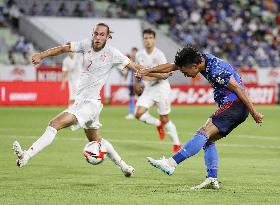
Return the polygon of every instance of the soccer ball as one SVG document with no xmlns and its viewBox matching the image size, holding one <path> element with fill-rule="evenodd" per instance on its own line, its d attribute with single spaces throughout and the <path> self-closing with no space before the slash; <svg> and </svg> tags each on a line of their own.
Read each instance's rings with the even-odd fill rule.
<svg viewBox="0 0 280 205">
<path fill-rule="evenodd" d="M 88 143 L 84 146 L 83 154 L 88 163 L 93 164 L 91 165 L 96 165 L 102 163 L 106 155 L 106 149 L 102 144 L 101 142 L 97 141 L 92 141 Z"/>
</svg>

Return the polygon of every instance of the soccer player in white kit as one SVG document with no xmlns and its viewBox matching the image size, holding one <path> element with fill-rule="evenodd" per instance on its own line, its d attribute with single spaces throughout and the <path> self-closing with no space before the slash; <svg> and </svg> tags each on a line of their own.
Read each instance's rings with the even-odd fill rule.
<svg viewBox="0 0 280 205">
<path fill-rule="evenodd" d="M 71 52 L 69 52 L 66 58 L 64 58 L 62 65 L 62 76 L 61 89 L 64 90 L 65 88 L 66 83 L 68 80 L 69 99 L 69 105 L 72 105 L 75 101 L 76 96 L 78 87 L 78 82 L 81 70 L 82 70 L 82 60 L 81 55 Z"/>
<path fill-rule="evenodd" d="M 160 139 L 163 140 L 165 136 L 164 128 L 166 128 L 167 132 L 170 136 L 173 142 L 173 147 L 172 151 L 176 152 L 180 150 L 180 143 L 176 128 L 172 121 L 169 118 L 169 114 L 171 110 L 171 104 L 169 96 L 171 92 L 171 88 L 168 80 L 159 80 L 155 78 L 149 77 L 145 78 L 144 76 L 143 80 L 144 86 L 144 91 L 138 99 L 136 105 L 136 110 L 135 117 L 139 120 L 144 122 L 148 124 L 155 125 L 159 133 Z M 146 48 L 140 51 L 136 54 L 135 62 L 144 66 L 148 68 L 154 67 L 158 65 L 167 63 L 166 57 L 161 50 L 155 47 L 156 41 L 156 33 L 151 29 L 145 29 L 143 32 L 144 46 Z M 160 115 L 160 119 L 158 119 L 149 114 L 149 110 L 154 104 L 156 105 L 158 114 Z M 139 88 L 139 84 L 135 79 L 135 92 L 141 92 L 141 88 Z"/>
<path fill-rule="evenodd" d="M 52 48 L 37 54 L 33 55 L 32 60 L 33 64 L 39 64 L 44 57 L 55 56 L 62 53 L 75 52 L 82 52 L 84 60 L 83 67 L 81 74 L 76 99 L 74 104 L 51 120 L 43 135 L 36 141 L 32 145 L 28 150 L 22 150 L 20 145 L 16 140 L 13 144 L 13 149 L 18 158 L 17 161 L 17 165 L 21 167 L 25 166 L 29 160 L 41 151 L 53 141 L 58 131 L 69 126 L 73 130 L 80 128 L 84 128 L 85 133 L 89 141 L 100 141 L 106 147 L 107 155 L 116 165 L 120 167 L 123 173 L 126 177 L 130 177 L 134 173 L 134 168 L 131 166 L 126 164 L 110 143 L 105 139 L 100 136 L 99 131 L 101 125 L 99 121 L 99 115 L 103 106 L 100 99 L 100 91 L 113 68 L 122 69 L 126 67 L 137 70 L 144 67 L 131 61 L 118 50 L 106 44 L 107 40 L 111 37 L 111 32 L 108 25 L 102 23 L 98 23 L 93 30 L 92 39 L 75 42 L 71 42 L 65 45 Z"/>
</svg>

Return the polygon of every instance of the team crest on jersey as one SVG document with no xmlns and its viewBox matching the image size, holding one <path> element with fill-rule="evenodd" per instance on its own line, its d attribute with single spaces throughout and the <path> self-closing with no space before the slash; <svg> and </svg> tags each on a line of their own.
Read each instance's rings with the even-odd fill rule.
<svg viewBox="0 0 280 205">
<path fill-rule="evenodd" d="M 222 85 L 225 83 L 224 79 L 221 79 L 221 77 L 217 77 L 216 79 L 216 83 L 217 82 Z"/>
</svg>

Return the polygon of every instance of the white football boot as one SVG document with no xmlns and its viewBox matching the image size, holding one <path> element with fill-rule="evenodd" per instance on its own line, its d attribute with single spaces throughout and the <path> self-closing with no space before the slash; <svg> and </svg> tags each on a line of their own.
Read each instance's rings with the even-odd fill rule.
<svg viewBox="0 0 280 205">
<path fill-rule="evenodd" d="M 19 143 L 20 142 L 15 141 L 12 145 L 12 149 L 13 149 L 15 154 L 16 154 L 18 158 L 16 162 L 17 162 L 17 166 L 21 167 L 20 168 L 26 165 L 28 162 L 30 158 L 26 151 L 24 149 L 23 151 Z"/>
<path fill-rule="evenodd" d="M 128 165 L 124 165 L 126 166 L 122 166 L 121 169 L 125 177 L 131 177 L 133 174 L 135 170 L 132 166 Z"/>
<path fill-rule="evenodd" d="M 150 157 L 147 157 L 149 163 L 153 166 L 159 169 L 170 176 L 171 175 L 174 173 L 175 169 L 175 167 L 170 165 L 168 162 L 168 158 L 167 160 L 164 156 L 161 159 L 157 160 L 156 160 Z"/>
<path fill-rule="evenodd" d="M 129 114 L 125 116 L 125 119 L 130 120 L 135 119 L 135 116 L 133 114 Z"/>
<path fill-rule="evenodd" d="M 206 189 L 216 189 L 216 190 L 220 188 L 219 183 L 217 179 L 218 178 L 215 178 L 209 177 L 205 179 L 201 184 L 191 187 L 191 190 Z"/>
</svg>

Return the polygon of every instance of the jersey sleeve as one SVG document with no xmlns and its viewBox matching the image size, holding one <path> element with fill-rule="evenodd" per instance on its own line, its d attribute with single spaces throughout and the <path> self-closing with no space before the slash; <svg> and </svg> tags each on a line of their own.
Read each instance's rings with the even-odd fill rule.
<svg viewBox="0 0 280 205">
<path fill-rule="evenodd" d="M 91 40 L 89 39 L 84 39 L 86 40 L 72 42 L 68 43 L 70 44 L 70 48 L 72 52 L 78 52 L 83 53 L 88 49 L 91 47 Z"/>
<path fill-rule="evenodd" d="M 119 50 L 115 49 L 114 48 L 113 55 L 113 66 L 121 70 L 122 70 L 131 62 L 129 58 L 121 53 Z"/>
</svg>

